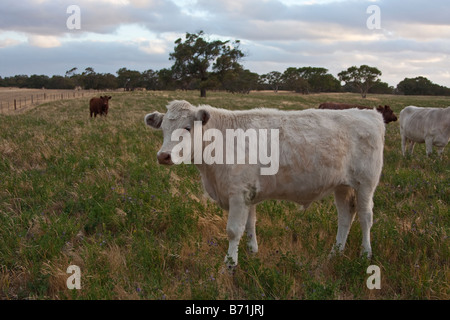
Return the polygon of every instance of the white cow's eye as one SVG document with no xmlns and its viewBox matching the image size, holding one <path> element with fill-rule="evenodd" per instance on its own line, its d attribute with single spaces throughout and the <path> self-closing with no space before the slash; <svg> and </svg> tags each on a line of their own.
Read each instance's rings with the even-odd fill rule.
<svg viewBox="0 0 450 320">
<path fill-rule="evenodd" d="M 191 128 L 192 127 L 188 126 L 184 128 L 186 129 L 185 130 L 189 131 L 190 133 Z"/>
</svg>

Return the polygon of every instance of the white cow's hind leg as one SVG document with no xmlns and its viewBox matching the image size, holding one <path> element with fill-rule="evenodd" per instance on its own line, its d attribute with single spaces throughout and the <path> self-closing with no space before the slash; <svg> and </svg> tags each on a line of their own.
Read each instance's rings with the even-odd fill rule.
<svg viewBox="0 0 450 320">
<path fill-rule="evenodd" d="M 248 217 L 246 225 L 246 231 L 248 239 L 247 245 L 251 253 L 255 253 L 258 252 L 258 247 L 256 233 L 256 205 L 252 205 L 251 207 L 250 205 Z"/>
<path fill-rule="evenodd" d="M 372 226 L 373 222 L 373 196 L 375 189 L 371 190 L 367 188 L 363 188 L 357 191 L 357 210 L 360 223 L 362 231 L 362 254 L 367 254 L 367 258 L 371 258 L 372 252 L 370 241 L 370 230 Z"/>
<path fill-rule="evenodd" d="M 341 187 L 335 190 L 335 203 L 337 208 L 338 214 L 338 230 L 336 238 L 336 243 L 333 248 L 330 254 L 332 256 L 337 252 L 344 250 L 348 234 L 356 213 L 355 202 L 355 195 L 354 190 L 349 187 Z"/>
<path fill-rule="evenodd" d="M 243 195 L 236 195 L 231 197 L 229 201 L 229 214 L 227 224 L 227 232 L 229 241 L 229 245 L 228 252 L 225 258 L 225 262 L 229 268 L 236 266 L 238 261 L 238 248 L 239 242 L 244 232 L 246 225 L 249 213 L 249 206 L 245 204 L 244 197 Z"/>
<path fill-rule="evenodd" d="M 406 151 L 407 143 L 408 142 L 406 137 L 402 132 L 401 134 L 401 145 L 402 155 L 404 156 L 406 155 Z"/>
<path fill-rule="evenodd" d="M 409 154 L 412 155 L 413 153 L 414 148 L 415 144 L 415 142 L 411 140 L 409 142 Z"/>
</svg>

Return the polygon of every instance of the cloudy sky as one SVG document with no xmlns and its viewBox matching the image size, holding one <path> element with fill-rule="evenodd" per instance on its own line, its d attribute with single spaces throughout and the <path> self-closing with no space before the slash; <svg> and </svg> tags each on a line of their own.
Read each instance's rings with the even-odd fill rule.
<svg viewBox="0 0 450 320">
<path fill-rule="evenodd" d="M 382 71 L 382 80 L 394 86 L 406 77 L 424 76 L 436 83 L 450 87 L 450 5 L 448 0 L 371 0 L 180 0 L 0 0 L 0 77 L 21 74 L 64 75 L 67 70 L 77 66 L 79 73 L 89 66 L 99 73 L 114 73 L 121 67 L 142 71 L 149 69 L 158 70 L 173 65 L 167 58 L 174 47 L 174 41 L 189 32 L 193 33 L 202 30 L 212 39 L 231 40 L 241 39 L 241 48 L 247 55 L 242 62 L 246 68 L 261 74 L 273 71 L 283 72 L 287 67 L 313 66 L 326 68 L 334 75 L 350 66 L 366 64 L 377 67 Z M 379 8 L 379 17 L 376 11 L 368 10 L 373 4 Z M 71 10 L 70 5 L 76 5 L 80 12 Z"/>
</svg>

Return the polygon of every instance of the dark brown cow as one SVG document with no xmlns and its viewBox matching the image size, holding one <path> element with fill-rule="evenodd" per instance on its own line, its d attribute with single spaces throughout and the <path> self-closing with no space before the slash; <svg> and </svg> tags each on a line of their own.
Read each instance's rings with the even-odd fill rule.
<svg viewBox="0 0 450 320">
<path fill-rule="evenodd" d="M 98 113 L 100 116 L 105 115 L 105 117 L 108 113 L 109 105 L 108 103 L 111 98 L 111 96 L 100 96 L 100 98 L 96 97 L 91 98 L 90 101 L 90 116 L 91 118 L 94 114 L 94 117 L 96 117 Z"/>
<path fill-rule="evenodd" d="M 320 104 L 319 109 L 325 109 L 340 110 L 353 108 L 364 109 L 372 109 L 371 107 L 355 104 L 339 103 L 328 102 Z M 397 117 L 394 113 L 392 109 L 388 105 L 382 106 L 380 105 L 375 109 L 383 115 L 383 119 L 386 124 L 393 121 L 397 121 Z"/>
<path fill-rule="evenodd" d="M 394 113 L 390 106 L 386 105 L 384 107 L 380 105 L 375 109 L 382 114 L 384 121 L 387 125 L 390 121 L 391 122 L 397 121 L 398 118 L 397 117 Z"/>
</svg>

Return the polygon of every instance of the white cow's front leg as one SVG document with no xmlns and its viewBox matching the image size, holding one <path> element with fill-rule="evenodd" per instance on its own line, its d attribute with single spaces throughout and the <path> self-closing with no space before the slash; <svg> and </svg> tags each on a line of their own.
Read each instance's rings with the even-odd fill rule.
<svg viewBox="0 0 450 320">
<path fill-rule="evenodd" d="M 244 197 L 243 195 L 235 195 L 230 198 L 229 203 L 229 213 L 227 225 L 227 232 L 229 241 L 229 245 L 228 252 L 225 258 L 225 262 L 229 268 L 236 266 L 238 261 L 238 248 L 239 242 L 245 230 L 248 217 L 249 213 L 249 206 L 245 204 Z"/>
</svg>

